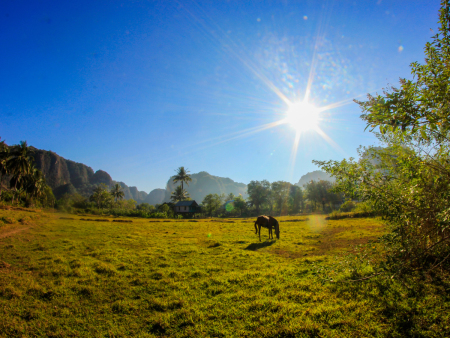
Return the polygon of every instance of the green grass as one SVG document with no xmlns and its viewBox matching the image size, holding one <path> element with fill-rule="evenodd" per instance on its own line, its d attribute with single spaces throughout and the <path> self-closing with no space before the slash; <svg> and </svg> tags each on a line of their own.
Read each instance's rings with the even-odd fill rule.
<svg viewBox="0 0 450 338">
<path fill-rule="evenodd" d="M 0 210 L 0 337 L 48 336 L 53 337 L 127 337 L 131 336 L 144 337 L 330 337 L 443 336 L 443 332 L 450 332 L 447 291 L 431 285 L 420 295 L 387 278 L 365 283 L 322 284 L 316 273 L 321 267 L 333 269 L 336 255 L 356 251 L 355 246 L 377 238 L 385 229 L 378 219 L 350 219 L 326 221 L 323 216 L 280 217 L 281 240 L 268 241 L 268 230 L 262 229 L 262 243 L 254 232 L 253 219 L 152 221 L 133 218 L 131 223 L 114 222 L 112 217 L 104 217 L 105 222 L 93 221 L 101 217 L 64 215 L 22 210 Z M 59 219 L 62 215 L 74 219 Z"/>
</svg>

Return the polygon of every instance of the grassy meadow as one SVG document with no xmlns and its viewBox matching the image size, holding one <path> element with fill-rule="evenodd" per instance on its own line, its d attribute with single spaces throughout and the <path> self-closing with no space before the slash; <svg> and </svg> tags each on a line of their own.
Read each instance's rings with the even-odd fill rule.
<svg viewBox="0 0 450 338">
<path fill-rule="evenodd" d="M 37 210 L 0 209 L 0 337 L 7 337 L 266 337 L 399 337 L 406 336 L 441 337 L 450 330 L 448 291 L 444 285 L 429 285 L 420 292 L 387 277 L 359 283 L 337 283 L 323 282 L 320 271 L 326 271 L 332 277 L 336 264 L 346 259 L 364 260 L 366 256 L 358 256 L 358 246 L 371 240 L 376 251 L 376 239 L 386 231 L 381 220 L 373 218 L 327 220 L 319 215 L 280 217 L 281 240 L 268 240 L 268 230 L 262 229 L 260 242 L 253 228 L 253 219 L 157 220 L 52 214 Z"/>
</svg>

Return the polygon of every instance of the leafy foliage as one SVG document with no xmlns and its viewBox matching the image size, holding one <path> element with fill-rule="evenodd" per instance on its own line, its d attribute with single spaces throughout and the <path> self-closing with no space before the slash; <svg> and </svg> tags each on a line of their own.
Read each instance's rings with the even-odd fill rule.
<svg viewBox="0 0 450 338">
<path fill-rule="evenodd" d="M 189 186 L 188 182 L 192 181 L 192 179 L 189 174 L 189 171 L 182 166 L 175 171 L 177 172 L 173 179 L 173 181 L 174 183 L 181 182 L 181 188 L 183 191 L 183 183 L 185 183 Z"/>
<path fill-rule="evenodd" d="M 112 201 L 112 196 L 107 190 L 107 186 L 103 183 L 101 183 L 95 188 L 93 193 L 90 197 L 90 201 L 95 202 L 98 208 L 99 209 L 111 205 Z"/>
<path fill-rule="evenodd" d="M 271 185 L 266 179 L 262 181 L 252 181 L 248 184 L 247 191 L 250 197 L 248 198 L 250 206 L 255 206 L 256 214 L 260 214 L 261 206 L 269 200 L 270 189 Z"/>
<path fill-rule="evenodd" d="M 0 199 L 4 199 L 2 181 L 3 175 L 9 178 L 10 191 L 8 195 L 11 199 L 11 203 L 23 203 L 27 206 L 32 206 L 36 204 L 47 207 L 52 207 L 55 200 L 53 194 L 47 185 L 41 171 L 36 168 L 32 157 L 33 149 L 28 146 L 26 141 L 21 141 L 20 144 L 8 147 L 3 140 L 0 144 Z"/>
<path fill-rule="evenodd" d="M 121 200 L 123 199 L 125 195 L 123 191 L 121 186 L 117 183 L 116 183 L 110 192 L 113 197 L 114 197 L 116 202 L 118 201 L 116 200 Z"/>
<path fill-rule="evenodd" d="M 372 130 L 379 128 L 377 135 L 384 148 L 369 147 L 360 151 L 361 160 L 327 161 L 314 161 L 323 169 L 337 178 L 335 190 L 343 192 L 346 196 L 360 199 L 369 203 L 375 212 L 383 216 L 389 223 L 391 232 L 382 239 L 386 247 L 386 256 L 379 268 L 399 274 L 420 270 L 430 271 L 435 269 L 450 270 L 447 260 L 450 256 L 450 83 L 450 1 L 444 0 L 441 4 L 439 20 L 439 33 L 433 37 L 433 41 L 425 46 L 426 59 L 423 65 L 416 62 L 411 64 L 413 80 L 402 79 L 400 89 L 392 88 L 381 95 L 368 96 L 368 101 L 358 103 L 363 111 L 362 118 Z"/>
<path fill-rule="evenodd" d="M 207 215 L 211 216 L 216 215 L 219 210 L 222 204 L 222 200 L 220 196 L 217 194 L 208 194 L 204 199 L 202 202 L 202 209 Z"/>
<path fill-rule="evenodd" d="M 321 180 L 317 181 L 311 181 L 305 185 L 305 189 L 308 200 L 314 203 L 314 211 L 318 204 L 322 204 L 323 211 L 325 211 L 325 204 L 332 204 L 330 205 L 338 204 L 342 199 L 340 195 L 333 192 L 333 184 L 328 181 Z"/>
<path fill-rule="evenodd" d="M 189 194 L 187 192 L 182 186 L 177 186 L 171 196 L 171 198 L 172 202 L 176 203 L 177 202 L 186 200 L 190 200 Z"/>
</svg>

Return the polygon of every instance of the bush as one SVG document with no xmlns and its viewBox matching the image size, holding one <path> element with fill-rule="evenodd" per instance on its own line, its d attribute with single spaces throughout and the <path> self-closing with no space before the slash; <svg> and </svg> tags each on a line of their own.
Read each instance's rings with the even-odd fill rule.
<svg viewBox="0 0 450 338">
<path fill-rule="evenodd" d="M 374 210 L 372 206 L 369 202 L 362 202 L 357 204 L 355 209 L 354 210 L 355 212 L 362 213 L 374 213 Z"/>
<path fill-rule="evenodd" d="M 349 212 L 355 209 L 356 205 L 353 201 L 349 200 L 347 200 L 340 206 L 339 211 L 344 212 Z"/>
</svg>

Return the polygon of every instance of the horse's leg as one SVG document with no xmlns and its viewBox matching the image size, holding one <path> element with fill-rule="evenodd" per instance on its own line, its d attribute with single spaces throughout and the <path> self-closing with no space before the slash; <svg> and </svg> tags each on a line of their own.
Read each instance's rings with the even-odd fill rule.
<svg viewBox="0 0 450 338">
<path fill-rule="evenodd" d="M 261 241 L 260 233 L 261 229 L 261 225 L 259 224 L 258 223 L 258 228 L 259 240 Z"/>
<path fill-rule="evenodd" d="M 255 230 L 255 234 L 259 233 L 258 232 L 257 227 L 257 222 L 254 223 Z"/>
</svg>

